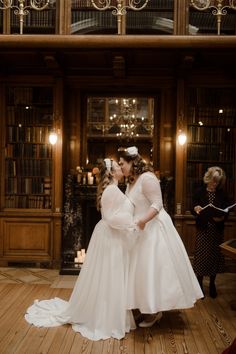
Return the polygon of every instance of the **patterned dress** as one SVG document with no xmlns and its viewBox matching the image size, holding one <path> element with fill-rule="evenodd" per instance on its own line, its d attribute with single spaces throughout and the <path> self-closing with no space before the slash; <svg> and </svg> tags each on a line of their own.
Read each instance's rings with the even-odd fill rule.
<svg viewBox="0 0 236 354">
<path fill-rule="evenodd" d="M 220 250 L 219 245 L 223 242 L 224 238 L 223 228 L 219 228 L 215 222 L 209 220 L 203 228 L 198 228 L 196 239 L 194 259 L 193 266 L 195 273 L 199 276 L 214 276 L 218 273 L 224 272 L 224 257 Z M 216 193 L 207 191 L 208 203 L 214 204 L 216 196 Z"/>
</svg>

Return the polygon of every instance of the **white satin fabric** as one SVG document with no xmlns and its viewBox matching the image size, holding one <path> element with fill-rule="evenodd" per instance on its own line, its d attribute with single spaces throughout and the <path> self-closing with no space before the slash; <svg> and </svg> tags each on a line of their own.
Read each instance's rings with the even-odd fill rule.
<svg viewBox="0 0 236 354">
<path fill-rule="evenodd" d="M 154 174 L 150 172 L 146 172 L 139 176 L 134 185 L 128 185 L 126 193 L 134 205 L 134 220 L 137 220 L 145 215 L 147 211 L 151 206 L 158 211 L 157 215 L 150 221 L 146 225 L 144 230 L 139 232 L 139 236 L 131 252 L 129 282 L 128 305 L 129 310 L 138 308 L 143 313 L 154 313 L 174 309 L 180 309 L 189 308 L 193 306 L 197 299 L 204 297 L 193 270 L 184 246 L 181 239 L 174 226 L 170 217 L 163 207 L 162 196 L 159 181 Z"/>
<path fill-rule="evenodd" d="M 131 311 L 126 310 L 129 261 L 129 251 L 135 241 L 135 236 L 133 220 L 133 207 L 129 200 L 120 190 L 116 185 L 110 185 L 104 191 L 101 199 L 102 211 L 102 218 L 96 226 L 92 235 L 84 263 L 76 283 L 69 301 L 65 301 L 58 298 L 40 301 L 35 301 L 33 305 L 28 308 L 25 317 L 26 321 L 36 326 L 45 327 L 52 327 L 70 323 L 75 331 L 79 332 L 85 337 L 91 340 L 95 340 L 106 339 L 111 337 L 119 339 L 123 338 L 128 331 L 135 328 L 135 323 Z"/>
</svg>

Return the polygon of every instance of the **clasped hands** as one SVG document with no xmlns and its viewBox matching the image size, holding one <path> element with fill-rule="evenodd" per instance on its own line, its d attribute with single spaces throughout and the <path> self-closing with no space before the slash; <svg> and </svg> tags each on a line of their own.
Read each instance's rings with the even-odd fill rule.
<svg viewBox="0 0 236 354">
<path fill-rule="evenodd" d="M 135 221 L 135 223 L 136 227 L 140 230 L 144 230 L 146 223 L 141 220 L 139 220 Z"/>
</svg>

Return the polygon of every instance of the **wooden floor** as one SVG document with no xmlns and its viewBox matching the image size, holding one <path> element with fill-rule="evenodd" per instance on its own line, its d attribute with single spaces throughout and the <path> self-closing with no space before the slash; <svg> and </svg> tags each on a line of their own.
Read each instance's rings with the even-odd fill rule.
<svg viewBox="0 0 236 354">
<path fill-rule="evenodd" d="M 52 288 L 48 285 L 36 284 L 0 284 L 0 354 L 12 354 L 23 353 L 36 354 L 40 353 L 63 354 L 143 354 L 218 354 L 228 347 L 236 336 L 236 312 L 231 307 L 231 302 L 236 299 L 236 274 L 227 273 L 219 276 L 217 280 L 218 298 L 213 300 L 207 296 L 204 300 L 199 300 L 193 309 L 165 312 L 161 322 L 150 329 L 138 329 L 130 333 L 122 340 L 111 340 L 93 342 L 83 338 L 80 334 L 73 331 L 70 324 L 55 328 L 36 328 L 28 324 L 24 319 L 25 309 L 36 299 L 47 299 L 57 296 L 64 299 L 68 299 L 71 293 L 71 289 Z M 205 285 L 207 291 L 207 282 Z"/>
</svg>

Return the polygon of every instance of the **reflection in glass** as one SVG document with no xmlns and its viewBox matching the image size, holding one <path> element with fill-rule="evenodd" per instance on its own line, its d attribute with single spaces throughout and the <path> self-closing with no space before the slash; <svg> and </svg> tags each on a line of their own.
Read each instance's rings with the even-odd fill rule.
<svg viewBox="0 0 236 354">
<path fill-rule="evenodd" d="M 104 158 L 105 155 L 115 159 L 118 158 L 118 148 L 121 146 L 125 147 L 131 145 L 136 145 L 148 161 L 152 160 L 154 120 L 154 97 L 149 97 L 118 96 L 120 97 L 88 97 L 87 102 L 87 160 L 86 164 L 95 164 L 98 158 Z"/>
<path fill-rule="evenodd" d="M 122 139 L 129 139 L 141 137 L 150 137 L 153 133 L 153 99 L 145 97 L 137 98 L 133 97 L 119 98 L 115 97 L 107 98 L 96 98 L 92 97 L 88 99 L 88 136 L 99 136 L 114 137 Z"/>
</svg>

